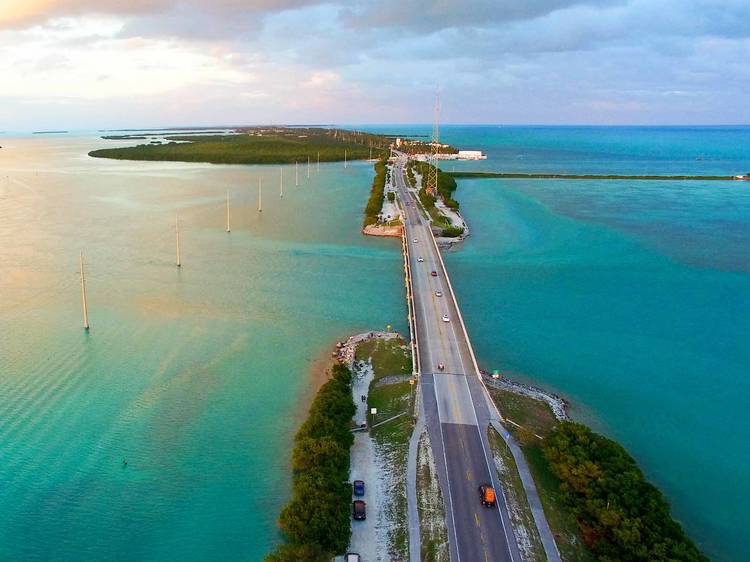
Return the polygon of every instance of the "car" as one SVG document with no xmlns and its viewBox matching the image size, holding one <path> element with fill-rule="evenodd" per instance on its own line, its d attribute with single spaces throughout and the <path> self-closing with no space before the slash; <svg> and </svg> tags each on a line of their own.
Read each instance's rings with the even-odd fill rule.
<svg viewBox="0 0 750 562">
<path fill-rule="evenodd" d="M 442 363 L 438 363 L 438 367 L 437 365 L 439 371 L 444 371 L 445 367 L 446 366 Z"/>
<path fill-rule="evenodd" d="M 413 243 L 418 243 L 418 239 L 416 238 L 414 238 L 413 241 Z"/>
<path fill-rule="evenodd" d="M 433 271 L 435 270 L 431 271 L 431 276 L 436 277 L 437 277 L 437 271 Z"/>
<path fill-rule="evenodd" d="M 346 553 L 345 558 L 345 562 L 361 562 L 361 558 L 359 554 L 357 553 Z"/>
<path fill-rule="evenodd" d="M 366 503 L 361 500 L 356 500 L 352 502 L 352 512 L 354 520 L 366 520 Z"/>
<path fill-rule="evenodd" d="M 365 494 L 365 485 L 364 481 L 360 480 L 356 480 L 354 481 L 353 482 L 353 492 L 355 496 L 364 496 Z"/>
<path fill-rule="evenodd" d="M 491 507 L 495 506 L 496 502 L 496 497 L 494 489 L 488 484 L 481 484 L 478 489 L 480 498 L 480 502 L 486 507 Z"/>
<path fill-rule="evenodd" d="M 450 322 L 448 315 L 444 314 L 442 317 L 442 321 L 448 323 L 446 322 Z"/>
<path fill-rule="evenodd" d="M 442 292 L 438 290 L 439 291 L 435 291 L 435 293 L 434 293 L 436 297 L 442 297 L 443 295 L 443 293 Z"/>
</svg>

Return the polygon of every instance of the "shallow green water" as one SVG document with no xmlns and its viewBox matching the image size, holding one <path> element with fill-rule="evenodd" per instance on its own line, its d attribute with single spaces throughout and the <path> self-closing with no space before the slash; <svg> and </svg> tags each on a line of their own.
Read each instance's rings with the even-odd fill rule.
<svg viewBox="0 0 750 562">
<path fill-rule="evenodd" d="M 307 181 L 300 166 L 300 188 L 294 188 L 294 167 L 285 167 L 285 199 L 278 198 L 278 168 L 123 162 L 89 159 L 85 152 L 104 143 L 90 136 L 53 138 L 3 138 L 0 160 L 0 511 L 0 559 L 31 560 L 258 560 L 280 539 L 274 521 L 289 492 L 288 447 L 306 402 L 313 365 L 338 337 L 391 324 L 406 330 L 399 248 L 395 242 L 360 236 L 361 211 L 373 176 L 370 164 L 325 165 Z M 86 255 L 91 328 L 88 336 L 81 328 L 78 250 Z M 180 213 L 183 268 L 175 268 L 174 218 Z M 229 189 L 232 197 L 232 233 L 224 233 L 224 196 Z M 263 214 L 257 213 L 257 175 L 264 175 Z"/>
</svg>

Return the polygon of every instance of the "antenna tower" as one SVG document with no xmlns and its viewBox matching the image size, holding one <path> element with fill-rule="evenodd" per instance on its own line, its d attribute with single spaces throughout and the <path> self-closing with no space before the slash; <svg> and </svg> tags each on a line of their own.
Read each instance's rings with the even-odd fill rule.
<svg viewBox="0 0 750 562">
<path fill-rule="evenodd" d="M 439 131 L 440 109 L 440 94 L 438 90 L 436 94 L 436 99 L 434 109 L 433 128 L 431 146 L 431 153 L 428 161 L 430 165 L 425 187 L 428 194 L 434 197 L 437 196 L 438 174 L 438 160 L 440 149 Z"/>
</svg>

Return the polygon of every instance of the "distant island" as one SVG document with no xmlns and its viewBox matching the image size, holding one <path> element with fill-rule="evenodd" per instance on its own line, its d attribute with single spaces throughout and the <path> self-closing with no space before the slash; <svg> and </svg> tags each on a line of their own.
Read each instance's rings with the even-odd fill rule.
<svg viewBox="0 0 750 562">
<path fill-rule="evenodd" d="M 229 134 L 185 134 L 165 136 L 160 141 L 135 146 L 100 149 L 89 152 L 90 157 L 126 160 L 196 162 L 223 164 L 290 164 L 296 162 L 327 162 L 381 158 L 387 155 L 393 138 L 356 131 L 323 128 L 271 127 L 240 128 Z M 124 140 L 146 139 L 144 134 L 136 135 L 113 135 L 104 138 Z"/>
<path fill-rule="evenodd" d="M 31 133 L 35 135 L 40 134 L 65 134 L 70 132 L 66 130 L 51 130 L 49 131 L 35 131 Z"/>
</svg>

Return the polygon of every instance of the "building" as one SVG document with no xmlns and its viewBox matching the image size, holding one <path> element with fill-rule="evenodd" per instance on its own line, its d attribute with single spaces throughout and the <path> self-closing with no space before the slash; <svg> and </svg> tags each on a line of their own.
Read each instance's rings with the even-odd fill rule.
<svg viewBox="0 0 750 562">
<path fill-rule="evenodd" d="M 457 155 L 457 159 L 462 160 L 482 160 L 488 158 L 481 151 L 475 150 L 459 150 Z"/>
</svg>

